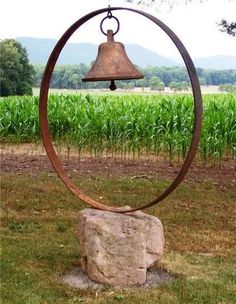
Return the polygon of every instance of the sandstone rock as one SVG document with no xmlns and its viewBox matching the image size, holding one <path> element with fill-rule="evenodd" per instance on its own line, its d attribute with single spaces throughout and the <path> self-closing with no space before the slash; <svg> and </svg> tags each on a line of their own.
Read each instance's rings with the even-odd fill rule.
<svg viewBox="0 0 236 304">
<path fill-rule="evenodd" d="M 163 255 L 164 240 L 162 224 L 158 218 L 146 214 L 140 211 L 124 214 L 110 212 L 93 209 L 85 209 L 79 212 L 79 227 L 78 232 L 81 249 L 81 262 L 83 270 L 87 273 L 91 280 L 100 283 L 106 283 L 112 285 L 121 286 L 138 285 L 146 283 L 147 269 L 151 267 L 155 262 L 160 261 Z"/>
</svg>

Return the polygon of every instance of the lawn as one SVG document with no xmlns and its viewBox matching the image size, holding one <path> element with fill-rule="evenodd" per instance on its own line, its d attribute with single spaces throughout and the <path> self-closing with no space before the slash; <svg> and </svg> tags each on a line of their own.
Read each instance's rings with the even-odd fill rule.
<svg viewBox="0 0 236 304">
<path fill-rule="evenodd" d="M 175 192 L 159 205 L 145 211 L 159 217 L 163 223 L 165 236 L 165 258 L 160 266 L 169 272 L 177 275 L 176 280 L 159 286 L 146 289 L 142 288 L 118 289 L 106 286 L 100 291 L 74 289 L 62 283 L 61 275 L 69 272 L 79 264 L 80 250 L 76 233 L 78 212 L 86 206 L 74 197 L 65 187 L 52 172 L 41 172 L 33 173 L 21 171 L 16 173 L 3 172 L 1 176 L 1 236 L 2 252 L 1 256 L 2 294 L 2 303 L 17 304 L 69 303 L 104 304 L 126 303 L 143 304 L 193 304 L 232 304 L 236 302 L 236 270 L 235 239 L 235 225 L 234 218 L 236 195 L 235 180 L 220 184 L 211 179 L 204 178 L 200 181 L 185 181 Z M 83 189 L 93 197 L 120 205 L 129 204 L 135 206 L 139 200 L 145 201 L 151 198 L 168 183 L 168 179 L 144 178 L 132 178 L 128 175 L 115 175 L 111 177 L 95 173 L 91 176 L 85 176 L 76 181 Z M 78 178 L 74 173 L 74 179 Z"/>
</svg>

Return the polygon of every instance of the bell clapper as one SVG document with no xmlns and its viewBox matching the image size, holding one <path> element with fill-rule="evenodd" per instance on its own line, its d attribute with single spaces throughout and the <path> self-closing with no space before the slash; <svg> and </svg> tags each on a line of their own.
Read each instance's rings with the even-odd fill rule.
<svg viewBox="0 0 236 304">
<path fill-rule="evenodd" d="M 113 80 L 111 80 L 111 83 L 109 87 L 111 91 L 112 89 L 112 91 L 116 90 L 117 86 L 116 88 L 115 81 Z"/>
</svg>

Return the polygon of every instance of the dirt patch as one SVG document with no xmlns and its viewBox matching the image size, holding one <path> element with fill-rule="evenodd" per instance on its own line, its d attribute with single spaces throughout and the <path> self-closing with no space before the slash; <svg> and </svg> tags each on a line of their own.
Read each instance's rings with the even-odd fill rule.
<svg viewBox="0 0 236 304">
<path fill-rule="evenodd" d="M 68 274 L 62 276 L 62 281 L 67 284 L 74 288 L 86 289 L 90 288 L 91 289 L 103 289 L 108 287 L 102 284 L 96 283 L 89 279 L 89 277 L 84 273 L 82 269 L 78 267 L 72 271 Z M 173 280 L 176 279 L 176 276 L 170 274 L 166 271 L 161 269 L 151 269 L 147 271 L 147 280 L 145 284 L 141 285 L 136 285 L 128 288 L 143 288 L 156 286 Z M 121 287 L 115 287 L 118 288 L 123 288 Z"/>
<path fill-rule="evenodd" d="M 69 160 L 65 157 L 60 157 L 65 170 L 69 175 L 76 175 L 77 177 L 88 178 L 99 176 L 106 177 L 129 177 L 132 179 L 150 179 L 173 180 L 180 170 L 181 164 L 170 166 L 168 162 L 163 161 L 147 160 L 119 160 L 110 158 L 97 160 L 85 157 L 79 160 L 78 157 L 71 156 Z M 7 152 L 1 155 L 1 173 L 10 173 L 36 175 L 42 173 L 55 173 L 46 155 L 36 155 L 16 154 Z M 209 181 L 217 185 L 225 187 L 231 187 L 236 183 L 235 164 L 233 160 L 221 162 L 221 166 L 217 165 L 204 167 L 203 165 L 193 164 L 184 182 L 196 183 Z"/>
</svg>

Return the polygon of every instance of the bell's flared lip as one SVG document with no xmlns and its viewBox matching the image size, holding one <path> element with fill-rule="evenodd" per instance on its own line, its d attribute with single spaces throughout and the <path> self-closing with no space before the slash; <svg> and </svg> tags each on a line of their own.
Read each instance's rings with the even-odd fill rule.
<svg viewBox="0 0 236 304">
<path fill-rule="evenodd" d="M 142 74 L 138 74 L 136 75 L 131 76 L 129 75 L 125 76 L 127 75 L 121 76 L 107 76 L 96 78 L 92 77 L 88 77 L 82 78 L 83 83 L 84 82 L 95 81 L 101 81 L 118 80 L 127 80 L 136 79 L 140 79 L 144 78 L 144 75 Z"/>
</svg>

